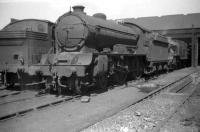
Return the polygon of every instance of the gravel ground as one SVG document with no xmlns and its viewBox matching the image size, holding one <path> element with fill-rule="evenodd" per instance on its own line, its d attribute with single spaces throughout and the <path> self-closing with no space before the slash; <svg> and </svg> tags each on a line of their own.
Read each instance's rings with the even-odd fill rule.
<svg viewBox="0 0 200 132">
<path fill-rule="evenodd" d="M 148 99 L 143 102 L 139 103 L 124 110 L 113 116 L 95 124 L 83 130 L 82 132 L 141 132 L 158 131 L 161 126 L 177 109 L 182 102 L 188 97 L 188 93 L 170 93 L 166 92 L 161 94 L 150 99 Z M 195 89 L 196 84 L 200 82 L 200 79 L 196 80 L 195 77 L 200 76 L 196 74 L 193 78 L 193 83 L 190 87 L 191 91 L 194 87 Z M 171 132 L 171 126 L 169 125 L 168 124 L 167 128 L 162 128 L 161 131 L 167 131 Z M 174 125 L 173 121 L 170 125 Z"/>
<path fill-rule="evenodd" d="M 161 130 L 161 131 L 166 132 L 200 132 L 200 84 L 198 84 L 196 89 L 193 94 L 186 102 L 173 116 L 163 127 Z"/>
</svg>

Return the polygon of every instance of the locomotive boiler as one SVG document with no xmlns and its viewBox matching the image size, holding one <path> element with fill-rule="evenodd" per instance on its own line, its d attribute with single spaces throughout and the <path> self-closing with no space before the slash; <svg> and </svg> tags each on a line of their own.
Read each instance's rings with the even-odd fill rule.
<svg viewBox="0 0 200 132">
<path fill-rule="evenodd" d="M 98 52 L 103 51 L 104 48 L 108 48 L 112 49 L 113 45 L 118 44 L 125 44 L 133 46 L 135 46 L 137 41 L 138 35 L 135 31 L 125 26 L 120 25 L 115 23 L 111 21 L 106 20 L 106 16 L 104 14 L 100 13 L 90 16 L 86 15 L 83 11 L 84 7 L 82 6 L 75 6 L 73 12 L 70 12 L 63 15 L 57 20 L 57 22 L 55 30 L 55 35 L 57 43 L 59 47 L 62 51 L 78 51 L 82 50 L 86 48 L 88 49 L 89 48 L 97 50 Z M 86 52 L 88 51 L 84 51 L 82 52 Z"/>
</svg>

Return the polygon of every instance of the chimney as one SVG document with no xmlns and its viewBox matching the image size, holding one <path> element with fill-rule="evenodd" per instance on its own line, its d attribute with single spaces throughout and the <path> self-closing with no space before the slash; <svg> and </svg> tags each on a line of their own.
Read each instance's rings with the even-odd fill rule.
<svg viewBox="0 0 200 132">
<path fill-rule="evenodd" d="M 77 5 L 72 7 L 73 8 L 73 12 L 80 13 L 84 13 L 84 9 L 85 7 L 81 5 Z"/>
<path fill-rule="evenodd" d="M 12 23 L 20 20 L 13 18 L 11 18 L 10 21 L 10 23 Z"/>
<path fill-rule="evenodd" d="M 93 15 L 93 17 L 105 20 L 107 19 L 106 15 L 102 13 L 97 13 Z"/>
</svg>

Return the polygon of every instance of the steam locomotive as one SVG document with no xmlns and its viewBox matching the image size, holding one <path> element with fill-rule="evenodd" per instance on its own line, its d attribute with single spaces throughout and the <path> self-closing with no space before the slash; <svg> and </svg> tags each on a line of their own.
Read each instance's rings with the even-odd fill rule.
<svg viewBox="0 0 200 132">
<path fill-rule="evenodd" d="M 178 54 L 179 43 L 167 38 L 157 33 L 148 30 L 133 23 L 125 22 L 117 22 L 109 20 L 106 20 L 106 15 L 101 13 L 94 14 L 93 16 L 88 16 L 84 11 L 84 6 L 74 6 L 73 11 L 70 11 L 59 17 L 55 26 L 55 53 L 49 53 L 42 56 L 41 62 L 38 66 L 41 68 L 39 69 L 46 81 L 46 85 L 47 89 L 56 88 L 59 94 L 61 94 L 63 90 L 67 89 L 79 94 L 83 92 L 86 87 L 95 85 L 100 89 L 106 89 L 108 82 L 115 84 L 122 84 L 126 82 L 127 77 L 134 78 L 138 78 L 145 74 L 150 74 L 157 71 L 168 70 L 176 67 L 178 61 L 180 61 L 180 56 Z M 188 55 L 184 52 L 186 56 Z"/>
</svg>

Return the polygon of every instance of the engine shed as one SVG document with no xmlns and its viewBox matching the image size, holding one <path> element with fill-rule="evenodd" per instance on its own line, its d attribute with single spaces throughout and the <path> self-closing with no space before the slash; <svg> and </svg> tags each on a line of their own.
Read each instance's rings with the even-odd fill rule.
<svg viewBox="0 0 200 132">
<path fill-rule="evenodd" d="M 200 45 L 199 47 L 200 39 L 200 13 L 195 13 L 193 14 L 189 14 L 185 15 L 181 14 L 175 15 L 170 15 L 162 16 L 158 17 L 158 16 L 149 17 L 133 18 L 127 18 L 122 20 L 124 21 L 131 22 L 137 24 L 150 30 L 152 30 L 160 33 L 163 35 L 168 36 L 172 38 L 181 40 L 185 41 L 188 45 L 188 53 L 189 51 L 188 58 L 189 56 L 188 64 L 186 65 L 195 67 L 198 65 L 200 65 L 200 53 L 199 55 L 200 49 Z"/>
</svg>

